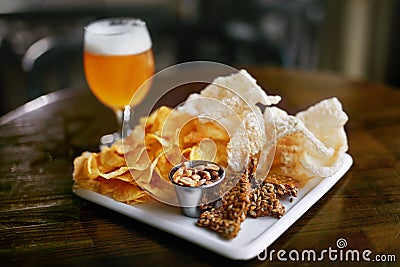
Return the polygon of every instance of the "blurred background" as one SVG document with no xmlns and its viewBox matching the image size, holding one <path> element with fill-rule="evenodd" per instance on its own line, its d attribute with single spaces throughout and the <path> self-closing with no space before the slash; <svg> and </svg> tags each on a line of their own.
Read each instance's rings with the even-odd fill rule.
<svg viewBox="0 0 400 267">
<path fill-rule="evenodd" d="M 400 24 L 400 1 L 390 0 L 212 0 L 43 0 L 1 0 L 0 6 L 0 116 L 28 101 L 46 93 L 66 87 L 86 85 L 82 67 L 82 48 L 83 26 L 95 19 L 114 16 L 130 16 L 139 17 L 146 21 L 152 36 L 157 70 L 182 62 L 194 60 L 212 60 L 237 67 L 246 66 L 273 66 L 311 71 L 333 72 L 352 78 L 384 83 L 400 88 L 400 58 L 399 51 L 400 39 L 397 29 Z"/>
</svg>

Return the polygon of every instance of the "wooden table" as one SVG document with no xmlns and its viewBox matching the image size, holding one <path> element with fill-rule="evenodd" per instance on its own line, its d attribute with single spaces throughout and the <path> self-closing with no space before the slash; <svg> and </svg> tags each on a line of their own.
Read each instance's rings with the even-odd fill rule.
<svg viewBox="0 0 400 267">
<path fill-rule="evenodd" d="M 273 261 L 261 261 L 256 258 L 249 261 L 232 261 L 185 241 L 120 214 L 81 199 L 72 193 L 72 160 L 86 150 L 96 151 L 99 137 L 116 128 L 113 114 L 95 100 L 87 88 L 65 89 L 38 99 L 1 118 L 0 137 L 0 266 L 109 266 L 186 266 L 189 262 L 193 266 L 215 266 L 244 265 L 249 266 L 290 265 L 307 265 L 311 262 L 281 262 L 275 257 Z M 280 94 L 283 99 L 280 106 L 292 113 L 302 110 L 320 100 L 334 96 L 339 98 L 350 118 L 346 128 L 349 140 L 349 152 L 355 160 L 352 168 L 335 186 L 278 239 L 273 244 L 268 250 L 302 251 L 308 249 L 319 251 L 335 247 L 339 238 L 346 238 L 349 249 L 362 250 L 369 249 L 374 254 L 395 255 L 397 262 L 385 263 L 393 266 L 400 263 L 400 90 L 380 84 L 353 81 L 329 74 L 262 68 L 248 70 L 270 94 Z M 339 261 L 331 261 L 326 256 L 324 265 L 338 265 Z"/>
</svg>

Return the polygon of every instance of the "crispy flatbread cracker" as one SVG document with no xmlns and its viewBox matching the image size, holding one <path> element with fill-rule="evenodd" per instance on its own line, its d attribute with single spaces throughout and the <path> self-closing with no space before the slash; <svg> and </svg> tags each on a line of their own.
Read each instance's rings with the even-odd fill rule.
<svg viewBox="0 0 400 267">
<path fill-rule="evenodd" d="M 328 177 L 336 173 L 343 163 L 343 157 L 348 148 L 347 139 L 344 128 L 348 118 L 337 98 L 330 98 L 322 101 L 295 116 L 289 115 L 284 111 L 276 107 L 269 108 L 274 117 L 277 134 L 276 147 L 276 153 L 272 169 L 277 172 L 291 176 L 322 177 Z M 266 119 L 266 126 L 268 124 Z"/>
</svg>

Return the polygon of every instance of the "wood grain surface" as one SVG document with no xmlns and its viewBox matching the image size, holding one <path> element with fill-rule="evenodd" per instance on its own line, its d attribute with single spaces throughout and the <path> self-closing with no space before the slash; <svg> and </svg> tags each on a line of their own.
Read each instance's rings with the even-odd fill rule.
<svg viewBox="0 0 400 267">
<path fill-rule="evenodd" d="M 81 199 L 72 193 L 72 160 L 86 150 L 96 151 L 100 136 L 115 130 L 116 125 L 112 112 L 98 102 L 86 88 L 63 89 L 36 100 L 1 118 L 0 139 L 0 266 L 188 266 L 261 266 L 314 265 L 311 261 L 288 262 L 253 259 L 249 261 L 232 261 L 190 243 L 117 213 Z M 314 73 L 265 68 L 254 68 L 248 70 L 269 94 L 280 94 L 284 100 L 278 105 L 293 114 L 323 99 L 335 96 L 341 101 L 349 119 L 346 129 L 349 141 L 349 152 L 355 160 L 352 168 L 336 185 L 277 240 L 267 250 L 321 250 L 336 247 L 337 239 L 344 238 L 347 242 L 347 248 L 357 250 L 371 250 L 373 254 L 396 255 L 396 262 L 374 262 L 373 266 L 399 266 L 400 259 L 400 90 L 380 84 L 354 81 L 327 73 Z M 334 266 L 340 264 L 362 266 L 368 262 L 349 262 L 331 261 L 326 256 L 323 266 Z"/>
</svg>

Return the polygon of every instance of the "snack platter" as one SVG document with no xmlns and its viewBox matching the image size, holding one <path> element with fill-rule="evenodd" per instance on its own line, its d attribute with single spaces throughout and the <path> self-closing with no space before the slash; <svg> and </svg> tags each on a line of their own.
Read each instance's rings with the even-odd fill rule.
<svg viewBox="0 0 400 267">
<path fill-rule="evenodd" d="M 80 197 L 137 220 L 174 235 L 191 242 L 211 251 L 231 259 L 240 260 L 247 260 L 255 257 L 274 242 L 281 235 L 314 204 L 322 197 L 342 178 L 352 165 L 353 161 L 352 157 L 348 154 L 344 154 L 343 166 L 332 176 L 324 178 L 314 178 L 309 180 L 298 192 L 298 196 L 294 198 L 290 202 L 289 198 L 282 200 L 282 204 L 286 207 L 286 212 L 284 216 L 279 219 L 270 216 L 254 219 L 249 218 L 244 221 L 241 226 L 241 230 L 236 238 L 229 240 L 222 238 L 218 234 L 207 229 L 196 226 L 196 219 L 188 217 L 183 215 L 178 207 L 167 205 L 155 200 L 151 200 L 145 203 L 130 205 L 119 202 L 111 198 L 87 189 L 75 188 L 74 193 Z"/>
</svg>

